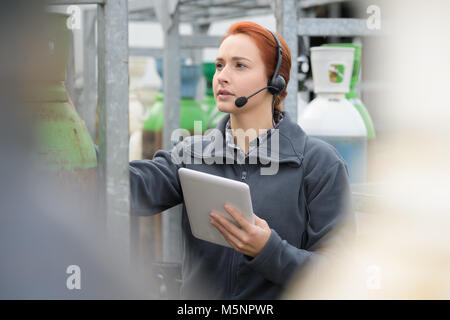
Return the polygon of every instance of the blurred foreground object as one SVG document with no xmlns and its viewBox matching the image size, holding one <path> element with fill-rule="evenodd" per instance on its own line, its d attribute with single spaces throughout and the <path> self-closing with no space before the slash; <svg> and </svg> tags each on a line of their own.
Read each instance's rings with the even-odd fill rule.
<svg viewBox="0 0 450 320">
<path fill-rule="evenodd" d="M 0 42 L 9 44 L 0 48 L 0 82 L 0 177 L 0 299 L 123 299 L 154 298 L 153 291 L 142 289 L 142 281 L 136 275 L 129 262 L 123 259 L 124 245 L 108 235 L 103 222 L 96 218 L 97 212 L 96 204 L 86 199 L 87 185 L 77 180 L 77 176 L 61 174 L 61 171 L 74 172 L 95 166 L 95 150 L 93 156 L 88 149 L 87 155 L 73 155 L 67 145 L 59 145 L 54 142 L 74 144 L 78 152 L 84 148 L 73 142 L 72 137 L 80 137 L 74 130 L 79 130 L 80 120 L 76 121 L 64 94 L 65 88 L 55 85 L 53 67 L 66 65 L 64 59 L 56 60 L 48 55 L 48 27 L 53 26 L 44 10 L 44 3 L 40 1 L 5 0 L 0 2 Z M 33 114 L 30 104 L 30 97 L 38 104 L 66 105 L 66 111 L 63 115 L 64 123 L 54 124 L 46 130 L 36 118 L 46 122 L 45 112 Z M 46 111 L 48 116 L 60 121 L 58 110 Z M 35 133 L 40 131 L 48 139 L 46 144 Z M 61 98 L 49 101 L 40 99 L 48 96 Z M 49 153 L 42 154 L 45 149 Z M 57 80 L 61 79 L 59 72 Z"/>
<path fill-rule="evenodd" d="M 311 264 L 307 272 L 300 274 L 286 293 L 285 298 L 294 299 L 450 299 L 450 145 L 450 108 L 448 92 L 450 85 L 450 61 L 447 56 L 450 49 L 450 22 L 447 16 L 450 11 L 450 2 L 441 0 L 426 1 L 394 1 L 374 1 L 382 10 L 382 25 L 387 36 L 371 40 L 370 46 L 379 49 L 369 53 L 365 62 L 377 66 L 377 79 L 381 85 L 374 106 L 382 120 L 383 130 L 377 132 L 377 143 L 374 155 L 377 165 L 374 175 L 377 181 L 384 181 L 373 194 L 379 195 L 367 209 L 371 214 L 365 222 L 361 221 L 359 238 L 351 247 L 344 249 L 336 260 L 325 269 Z"/>
<path fill-rule="evenodd" d="M 300 272 L 287 291 L 284 298 L 289 299 L 450 299 L 450 277 L 448 273 L 450 266 L 450 243 L 448 233 L 450 222 L 449 217 L 432 216 L 427 217 L 397 206 L 394 202 L 391 208 L 385 207 L 384 213 L 371 213 L 371 217 L 365 220 L 364 230 L 353 244 L 336 254 L 336 259 L 326 266 L 311 264 L 305 272 Z M 390 201 L 387 196 L 383 201 Z M 395 189 L 389 191 L 395 193 Z"/>
</svg>

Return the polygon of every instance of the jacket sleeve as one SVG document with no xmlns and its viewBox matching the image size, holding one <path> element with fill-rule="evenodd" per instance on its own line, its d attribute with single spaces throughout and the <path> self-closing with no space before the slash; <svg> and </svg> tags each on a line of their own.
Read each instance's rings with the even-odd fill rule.
<svg viewBox="0 0 450 320">
<path fill-rule="evenodd" d="M 147 216 L 159 213 L 176 205 L 182 202 L 183 198 L 178 173 L 178 169 L 182 166 L 175 161 L 174 162 L 170 152 L 163 150 L 159 150 L 155 154 L 152 160 L 136 160 L 129 163 L 131 198 L 130 202 L 131 215 Z"/>
<path fill-rule="evenodd" d="M 267 243 L 260 253 L 253 259 L 245 258 L 247 263 L 267 279 L 282 286 L 302 267 L 308 262 L 324 262 L 334 253 L 328 251 L 329 247 L 336 251 L 336 246 L 344 245 L 354 233 L 353 211 L 351 209 L 351 194 L 347 168 L 343 159 L 337 162 L 330 166 L 315 185 L 311 187 L 306 196 L 310 214 L 306 227 L 306 242 L 303 249 L 299 249 L 281 238 L 275 230 L 271 229 L 271 235 Z"/>
</svg>

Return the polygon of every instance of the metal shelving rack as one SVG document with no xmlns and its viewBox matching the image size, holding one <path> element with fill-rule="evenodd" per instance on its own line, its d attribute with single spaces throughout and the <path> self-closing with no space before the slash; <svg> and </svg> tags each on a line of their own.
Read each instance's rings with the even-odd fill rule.
<svg viewBox="0 0 450 320">
<path fill-rule="evenodd" d="M 170 149 L 170 135 L 180 122 L 180 72 L 177 61 L 183 56 L 192 56 L 195 62 L 201 62 L 200 49 L 210 47 L 218 47 L 221 37 L 206 35 L 210 24 L 217 21 L 254 15 L 274 14 L 277 24 L 277 32 L 283 36 L 290 48 L 292 57 L 298 57 L 298 36 L 370 36 L 378 33 L 367 29 L 364 19 L 327 18 L 323 19 L 311 17 L 306 12 L 315 6 L 339 3 L 348 0 L 140 0 L 49 0 L 48 4 L 69 5 L 97 4 L 98 22 L 98 89 L 99 115 L 99 146 L 100 150 L 99 165 L 103 198 L 109 228 L 112 233 L 120 235 L 133 249 L 135 224 L 129 215 L 128 130 L 128 55 L 147 56 L 159 56 L 164 58 L 164 101 L 165 107 L 163 145 L 165 149 Z M 128 48 L 128 20 L 133 21 L 160 22 L 164 33 L 164 48 Z M 163 215 L 163 261 L 181 262 L 181 215 L 179 211 Z M 95 41 L 87 34 L 84 51 L 85 98 L 95 96 L 93 56 Z M 297 116 L 297 59 L 292 59 L 292 65 L 288 93 L 284 106 L 295 120 Z M 180 35 L 178 29 L 180 23 L 191 23 L 195 34 L 190 36 Z M 95 113 L 89 111 L 89 117 L 95 117 Z M 84 119 L 88 123 L 92 123 L 92 119 Z"/>
<path fill-rule="evenodd" d="M 292 57 L 298 57 L 298 36 L 368 36 L 376 33 L 367 29 L 365 20 L 361 19 L 328 18 L 324 19 L 318 18 L 304 17 L 309 9 L 319 5 L 334 4 L 347 0 L 240 0 L 206 0 L 152 1 L 136 0 L 130 2 L 130 19 L 140 21 L 160 21 L 165 34 L 164 48 L 130 48 L 130 55 L 157 56 L 164 58 L 164 100 L 166 112 L 164 126 L 163 144 L 165 149 L 170 149 L 170 133 L 177 128 L 179 121 L 179 108 L 180 94 L 179 73 L 178 64 L 174 62 L 196 50 L 208 47 L 218 47 L 221 37 L 206 35 L 209 25 L 215 21 L 238 18 L 253 15 L 261 15 L 274 14 L 277 22 L 277 32 L 283 36 L 290 48 Z M 163 215 L 163 260 L 168 261 L 181 261 L 182 254 L 181 247 L 181 215 L 179 211 Z M 287 88 L 288 94 L 284 103 L 284 107 L 296 120 L 297 116 L 297 95 L 298 87 L 297 60 L 293 58 L 289 84 Z M 178 26 L 180 22 L 193 24 L 194 36 L 178 35 Z"/>
</svg>

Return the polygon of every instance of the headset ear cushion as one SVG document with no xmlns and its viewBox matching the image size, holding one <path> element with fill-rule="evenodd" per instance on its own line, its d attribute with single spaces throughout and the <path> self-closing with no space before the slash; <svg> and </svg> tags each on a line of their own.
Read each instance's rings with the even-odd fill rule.
<svg viewBox="0 0 450 320">
<path fill-rule="evenodd" d="M 280 75 L 279 75 L 271 81 L 270 81 L 269 85 L 276 88 L 277 89 L 269 88 L 269 91 L 273 94 L 278 94 L 282 93 L 285 88 L 286 85 L 284 77 Z"/>
</svg>

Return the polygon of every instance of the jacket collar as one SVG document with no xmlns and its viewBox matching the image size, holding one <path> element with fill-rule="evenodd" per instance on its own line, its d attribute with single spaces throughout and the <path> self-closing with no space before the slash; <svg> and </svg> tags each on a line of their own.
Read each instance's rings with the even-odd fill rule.
<svg viewBox="0 0 450 320">
<path fill-rule="evenodd" d="M 273 162 L 284 163 L 291 163 L 299 167 L 304 157 L 303 151 L 306 143 L 307 135 L 297 123 L 293 122 L 290 116 L 286 111 L 282 111 L 284 116 L 283 120 L 276 131 L 266 140 L 265 144 L 261 145 L 248 154 L 250 163 L 257 163 L 258 159 L 263 163 Z M 230 114 L 225 114 L 219 121 L 216 129 L 202 138 L 202 146 L 195 148 L 189 148 L 193 156 L 197 158 L 202 158 L 206 161 L 214 162 L 226 160 L 236 162 L 235 157 L 227 151 L 225 140 L 225 128 L 226 124 L 230 118 Z M 213 142 L 218 139 L 223 139 L 217 141 L 223 141 L 222 148 L 218 148 Z M 278 140 L 278 151 L 273 146 L 277 138 Z M 201 142 L 197 139 L 194 139 L 194 144 Z M 268 150 L 262 153 L 261 150 Z M 197 152 L 202 149 L 201 153 Z"/>
</svg>

